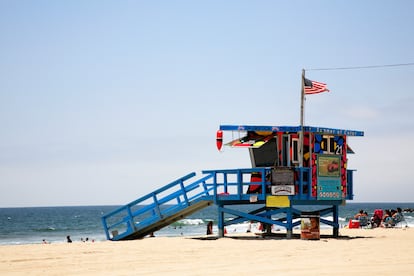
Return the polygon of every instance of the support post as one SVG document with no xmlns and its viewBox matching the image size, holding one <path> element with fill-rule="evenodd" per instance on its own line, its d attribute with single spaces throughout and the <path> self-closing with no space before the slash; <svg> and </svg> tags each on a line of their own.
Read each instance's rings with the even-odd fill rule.
<svg viewBox="0 0 414 276">
<path fill-rule="evenodd" d="M 223 210 L 222 205 L 218 205 L 218 235 L 220 238 L 224 237 L 224 214 Z"/>
<path fill-rule="evenodd" d="M 333 208 L 333 220 L 334 224 L 333 231 L 333 237 L 337 238 L 338 236 L 339 238 L 339 220 L 338 216 L 339 216 L 338 208 L 339 210 L 338 205 L 334 205 Z"/>
<path fill-rule="evenodd" d="M 287 225 L 286 230 L 287 232 L 286 237 L 287 239 L 291 239 L 292 237 L 293 230 L 292 213 L 292 207 L 291 205 L 288 209 L 287 207 L 286 216 L 286 221 Z"/>
</svg>

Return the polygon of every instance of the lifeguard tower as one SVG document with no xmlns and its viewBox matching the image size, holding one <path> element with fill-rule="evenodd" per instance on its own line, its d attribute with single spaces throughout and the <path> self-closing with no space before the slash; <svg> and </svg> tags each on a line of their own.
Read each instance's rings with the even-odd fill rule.
<svg viewBox="0 0 414 276">
<path fill-rule="evenodd" d="M 321 223 L 329 225 L 333 228 L 333 236 L 338 236 L 339 225 L 338 216 L 338 206 L 353 198 L 353 170 L 347 168 L 349 154 L 353 152 L 347 143 L 350 136 L 364 136 L 362 131 L 306 126 L 266 126 L 244 125 L 221 125 L 217 133 L 217 141 L 219 148 L 221 143 L 228 147 L 248 149 L 252 167 L 248 168 L 210 170 L 202 171 L 202 177 L 197 178 L 195 173 L 191 173 L 102 217 L 103 224 L 107 238 L 111 240 L 136 239 L 143 237 L 212 204 L 218 207 L 218 221 L 219 237 L 224 237 L 226 225 L 250 221 L 256 221 L 268 226 L 276 225 L 286 229 L 287 238 L 291 237 L 293 228 L 300 225 L 300 218 L 305 213 L 319 214 Z M 250 205 L 249 211 L 240 211 L 240 205 Z M 332 220 L 324 219 L 327 214 L 331 214 Z M 232 139 L 226 142 L 226 132 Z M 231 221 L 224 218 L 231 215 Z M 301 143 L 303 132 L 303 148 Z"/>
<path fill-rule="evenodd" d="M 303 82 L 300 126 L 221 125 L 216 135 L 217 146 L 219 150 L 224 146 L 248 149 L 252 167 L 247 168 L 204 170 L 199 177 L 193 172 L 174 181 L 103 216 L 102 221 L 107 239 L 112 240 L 125 240 L 142 238 L 207 206 L 216 205 L 218 212 L 218 237 L 224 237 L 226 226 L 248 221 L 259 222 L 266 226 L 266 230 L 269 234 L 273 225 L 286 229 L 286 237 L 292 237 L 293 229 L 301 224 L 300 218 L 311 214 L 318 217 L 319 222 L 333 227 L 333 236 L 337 237 L 339 233 L 338 207 L 353 199 L 353 170 L 348 168 L 348 154 L 354 153 L 348 144 L 349 137 L 365 135 L 362 131 L 310 126 L 303 126 L 303 101 L 308 80 L 303 77 Z M 309 92 L 316 93 L 327 91 L 326 85 L 312 81 Z M 317 85 L 312 87 L 312 82 Z"/>
</svg>

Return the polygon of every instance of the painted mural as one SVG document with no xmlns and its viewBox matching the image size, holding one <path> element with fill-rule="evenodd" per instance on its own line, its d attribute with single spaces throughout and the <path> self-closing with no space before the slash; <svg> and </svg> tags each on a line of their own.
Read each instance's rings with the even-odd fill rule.
<svg viewBox="0 0 414 276">
<path fill-rule="evenodd" d="M 346 138 L 343 136 L 330 136 L 315 134 L 313 137 L 313 151 L 311 163 L 312 163 L 312 196 L 317 197 L 320 199 L 338 199 L 346 197 L 346 188 L 347 178 L 346 170 L 347 166 L 346 149 Z"/>
</svg>

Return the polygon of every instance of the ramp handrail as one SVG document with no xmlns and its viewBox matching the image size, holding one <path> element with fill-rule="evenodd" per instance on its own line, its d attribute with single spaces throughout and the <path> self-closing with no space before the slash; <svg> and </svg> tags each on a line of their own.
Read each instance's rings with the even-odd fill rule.
<svg viewBox="0 0 414 276">
<path fill-rule="evenodd" d="M 102 221 L 107 239 L 121 239 L 160 220 L 169 215 L 189 206 L 191 202 L 208 195 L 213 188 L 211 184 L 207 184 L 207 180 L 213 177 L 212 173 L 189 184 L 185 183 L 197 175 L 193 172 L 172 182 L 157 190 L 120 207 L 113 211 L 102 216 Z"/>
</svg>

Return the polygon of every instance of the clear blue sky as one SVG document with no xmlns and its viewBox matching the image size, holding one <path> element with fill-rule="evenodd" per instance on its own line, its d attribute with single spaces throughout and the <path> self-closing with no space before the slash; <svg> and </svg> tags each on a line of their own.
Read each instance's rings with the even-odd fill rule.
<svg viewBox="0 0 414 276">
<path fill-rule="evenodd" d="M 215 133 L 220 124 L 299 125 L 301 69 L 408 63 L 414 62 L 414 1 L 100 1 L 46 1 L 0 0 L 0 207 L 31 206 L 125 204 L 192 171 L 199 173 L 204 169 L 240 168 L 250 166 L 247 150 L 227 149 L 220 153 L 215 149 Z M 366 137 L 354 137 L 349 141 L 356 154 L 349 156 L 349 168 L 355 168 L 355 201 L 413 201 L 414 187 L 412 161 L 414 134 L 414 99 L 413 82 L 414 66 L 359 70 L 306 71 L 307 78 L 328 83 L 331 93 L 307 96 L 305 121 L 307 125 L 363 130 Z"/>
</svg>

